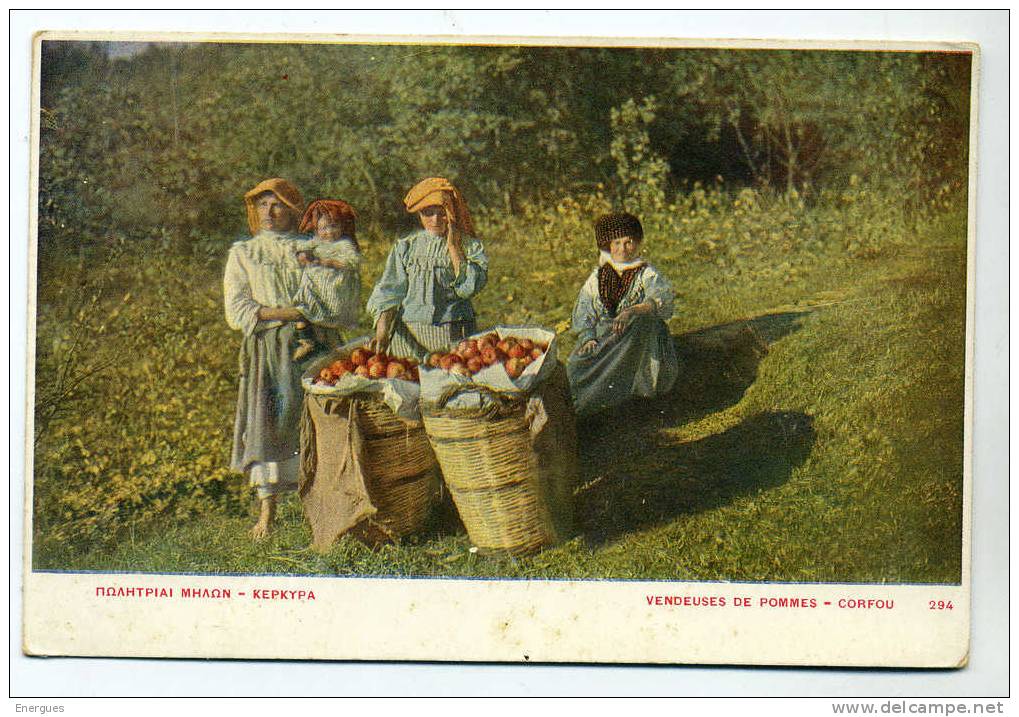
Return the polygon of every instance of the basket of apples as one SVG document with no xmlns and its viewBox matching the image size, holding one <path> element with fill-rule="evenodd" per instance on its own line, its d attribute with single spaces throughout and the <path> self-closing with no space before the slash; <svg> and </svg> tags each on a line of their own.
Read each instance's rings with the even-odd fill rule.
<svg viewBox="0 0 1019 717">
<path fill-rule="evenodd" d="M 302 378 L 307 401 L 318 403 L 317 415 L 344 415 L 354 419 L 363 439 L 363 458 L 361 462 L 366 488 L 377 513 L 371 520 L 373 530 L 362 530 L 355 534 L 362 536 L 371 535 L 376 543 L 380 534 L 392 538 L 404 536 L 420 529 L 431 511 L 439 492 L 436 458 L 420 421 L 419 406 L 418 365 L 416 361 L 374 352 L 361 339 L 339 348 L 334 354 L 313 364 Z M 336 428 L 326 428 L 324 424 L 310 427 L 316 434 L 310 443 L 316 451 L 329 450 L 346 445 L 347 435 L 330 435 Z"/>
<path fill-rule="evenodd" d="M 421 368 L 421 412 L 424 425 L 442 470 L 442 475 L 473 544 L 483 551 L 525 555 L 561 541 L 550 504 L 549 489 L 532 442 L 531 423 L 526 410 L 529 395 L 555 367 L 555 334 L 544 329 L 529 327 L 500 327 L 461 342 L 448 353 L 432 354 Z"/>
<path fill-rule="evenodd" d="M 330 359 L 328 363 L 306 377 L 311 380 L 304 386 L 310 393 L 337 394 L 335 390 L 344 378 L 349 377 L 340 388 L 339 393 L 348 393 L 352 390 L 364 390 L 369 387 L 356 379 L 371 381 L 395 379 L 411 382 L 419 382 L 418 362 L 413 359 L 390 356 L 384 353 L 377 353 L 366 346 L 360 346 L 347 353 Z"/>
<path fill-rule="evenodd" d="M 435 402 L 452 387 L 468 383 L 481 385 L 501 392 L 518 393 L 531 391 L 554 370 L 556 362 L 556 335 L 552 332 L 541 328 L 520 326 L 500 326 L 461 341 L 449 351 L 430 354 L 419 368 L 422 400 Z M 452 407 L 476 405 L 487 400 L 485 392 L 462 391 L 448 406 Z"/>
</svg>

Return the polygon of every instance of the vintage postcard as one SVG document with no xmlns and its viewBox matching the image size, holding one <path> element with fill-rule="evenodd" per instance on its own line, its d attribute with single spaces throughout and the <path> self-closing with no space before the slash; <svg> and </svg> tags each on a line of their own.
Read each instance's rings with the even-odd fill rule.
<svg viewBox="0 0 1019 717">
<path fill-rule="evenodd" d="M 35 40 L 34 156 L 23 648 L 28 655 L 608 663 L 962 667 L 969 656 L 973 176 L 978 47 L 962 45 L 497 38 L 40 34 Z"/>
</svg>

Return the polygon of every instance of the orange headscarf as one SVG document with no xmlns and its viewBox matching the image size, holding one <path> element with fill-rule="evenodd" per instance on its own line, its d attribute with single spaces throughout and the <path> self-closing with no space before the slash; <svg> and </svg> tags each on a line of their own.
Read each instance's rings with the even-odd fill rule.
<svg viewBox="0 0 1019 717">
<path fill-rule="evenodd" d="M 429 206 L 443 206 L 447 211 L 457 229 L 465 234 L 473 236 L 476 232 L 467 206 L 459 190 L 445 178 L 437 177 L 432 177 L 423 180 L 413 187 L 404 198 L 405 209 L 410 213 L 415 213 Z"/>
<path fill-rule="evenodd" d="M 357 216 L 353 207 L 343 200 L 329 200 L 322 199 L 311 202 L 305 211 L 300 223 L 299 229 L 300 233 L 310 233 L 315 231 L 319 220 L 323 216 L 329 216 L 332 221 L 340 225 L 344 234 L 348 236 L 357 248 L 359 248 L 356 239 L 356 223 Z"/>
<path fill-rule="evenodd" d="M 258 196 L 266 192 L 272 192 L 285 204 L 293 210 L 296 219 L 300 217 L 304 207 L 303 197 L 295 185 L 281 178 L 271 178 L 261 182 L 244 195 L 244 201 L 246 206 L 249 228 L 253 236 L 258 234 L 260 228 L 255 200 Z"/>
</svg>

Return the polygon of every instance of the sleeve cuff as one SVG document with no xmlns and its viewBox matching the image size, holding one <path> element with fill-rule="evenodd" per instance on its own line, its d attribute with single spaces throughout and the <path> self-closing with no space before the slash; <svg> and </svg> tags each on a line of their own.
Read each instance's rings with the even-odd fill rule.
<svg viewBox="0 0 1019 717">
<path fill-rule="evenodd" d="M 477 283 L 475 279 L 479 269 L 468 261 L 461 266 L 461 271 L 459 275 L 455 275 L 450 287 L 459 298 L 466 299 L 471 298 L 475 292 L 475 287 Z"/>
</svg>

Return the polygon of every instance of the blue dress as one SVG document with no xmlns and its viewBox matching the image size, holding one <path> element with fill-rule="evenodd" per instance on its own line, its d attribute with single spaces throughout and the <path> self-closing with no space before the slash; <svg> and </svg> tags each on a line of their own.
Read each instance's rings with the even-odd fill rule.
<svg viewBox="0 0 1019 717">
<path fill-rule="evenodd" d="M 448 349 L 450 344 L 475 332 L 475 314 L 470 299 L 482 289 L 487 281 L 488 261 L 481 241 L 467 236 L 462 241 L 465 256 L 458 275 L 454 273 L 445 238 L 422 229 L 397 241 L 389 255 L 382 275 L 376 284 L 368 301 L 367 310 L 376 323 L 383 312 L 396 308 L 398 315 L 390 351 L 395 355 L 422 358 L 428 352 Z"/>
<path fill-rule="evenodd" d="M 639 271 L 613 311 L 606 307 L 599 293 L 599 267 L 586 280 L 579 294 L 572 316 L 572 327 L 579 340 L 568 360 L 567 367 L 573 401 L 577 415 L 588 415 L 616 406 L 633 397 L 653 397 L 667 392 L 673 387 L 678 375 L 678 361 L 674 345 L 666 323 L 673 313 L 674 293 L 669 281 L 652 266 L 646 263 L 632 262 L 626 268 L 639 267 Z M 630 307 L 647 302 L 652 303 L 653 309 L 649 314 L 636 316 L 619 336 L 612 333 L 612 324 L 618 313 Z M 582 356 L 580 349 L 592 339 L 597 342 L 596 349 Z M 603 252 L 601 264 L 612 263 Z"/>
</svg>

